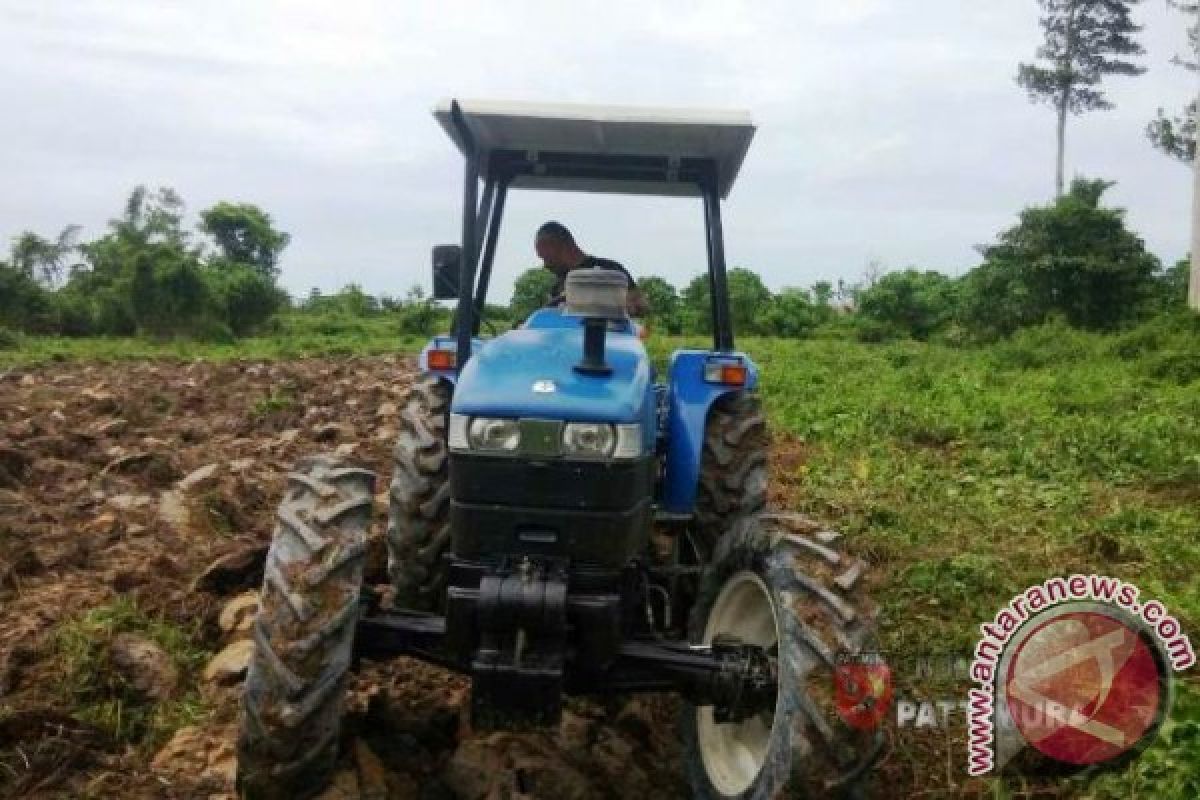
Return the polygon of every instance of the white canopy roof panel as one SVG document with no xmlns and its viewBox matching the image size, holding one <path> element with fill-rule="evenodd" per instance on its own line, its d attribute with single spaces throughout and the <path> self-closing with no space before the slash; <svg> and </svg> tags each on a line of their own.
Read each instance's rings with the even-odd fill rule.
<svg viewBox="0 0 1200 800">
<path fill-rule="evenodd" d="M 564 104 L 535 104 L 469 100 L 458 100 L 466 124 L 480 150 L 483 176 L 509 174 L 512 187 L 668 195 L 699 195 L 695 178 L 712 163 L 719 195 L 724 198 L 731 189 L 756 129 L 747 112 Z M 451 118 L 451 99 L 438 104 L 433 115 L 465 156 L 468 150 Z"/>
</svg>

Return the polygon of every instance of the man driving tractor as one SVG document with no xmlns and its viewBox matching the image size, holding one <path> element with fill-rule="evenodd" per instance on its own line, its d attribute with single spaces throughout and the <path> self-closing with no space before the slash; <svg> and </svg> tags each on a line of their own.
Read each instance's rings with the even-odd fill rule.
<svg viewBox="0 0 1200 800">
<path fill-rule="evenodd" d="M 630 316 L 641 316 L 647 311 L 646 304 L 638 289 L 632 276 L 625 267 L 616 261 L 586 254 L 578 246 L 571 232 L 559 222 L 549 220 L 538 229 L 535 239 L 535 252 L 543 261 L 543 266 L 557 277 L 550 294 L 550 304 L 557 305 L 564 301 L 567 274 L 575 269 L 598 268 L 620 271 L 628 279 L 627 309 Z"/>
</svg>

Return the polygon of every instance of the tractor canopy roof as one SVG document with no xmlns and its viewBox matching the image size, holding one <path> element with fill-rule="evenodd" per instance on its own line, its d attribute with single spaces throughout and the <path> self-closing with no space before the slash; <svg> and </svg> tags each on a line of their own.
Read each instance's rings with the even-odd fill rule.
<svg viewBox="0 0 1200 800">
<path fill-rule="evenodd" d="M 684 196 L 701 196 L 704 183 L 712 183 L 720 197 L 728 196 L 756 129 L 747 112 L 565 104 L 532 104 L 459 99 L 458 106 L 479 155 L 481 176 L 519 188 Z M 471 143 L 466 142 L 452 119 L 452 100 L 440 102 L 433 114 L 464 156 L 470 156 Z"/>
</svg>

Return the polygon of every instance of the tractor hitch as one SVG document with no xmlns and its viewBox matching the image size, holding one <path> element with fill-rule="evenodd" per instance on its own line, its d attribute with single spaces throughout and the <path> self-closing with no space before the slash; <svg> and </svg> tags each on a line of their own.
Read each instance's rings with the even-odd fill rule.
<svg viewBox="0 0 1200 800">
<path fill-rule="evenodd" d="M 563 627 L 563 638 L 547 642 L 543 637 L 535 648 L 528 633 L 522 638 L 516 628 L 511 639 L 484 641 L 471 653 L 462 653 L 447 634 L 447 618 L 418 612 L 385 610 L 367 598 L 355 639 L 357 656 L 379 660 L 407 655 L 472 676 L 472 720 L 481 729 L 519 730 L 558 724 L 562 695 L 577 695 L 675 691 L 697 706 L 713 706 L 716 722 L 738 722 L 775 707 L 777 688 L 777 657 L 774 652 L 724 635 L 709 645 L 693 645 L 649 637 L 630 639 L 618 644 L 615 658 L 603 669 L 580 658 L 573 631 Z"/>
</svg>

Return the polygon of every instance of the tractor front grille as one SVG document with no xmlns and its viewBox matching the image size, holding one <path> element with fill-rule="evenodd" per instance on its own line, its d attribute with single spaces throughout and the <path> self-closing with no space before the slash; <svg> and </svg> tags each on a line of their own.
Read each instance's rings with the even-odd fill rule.
<svg viewBox="0 0 1200 800">
<path fill-rule="evenodd" d="M 564 460 L 558 458 L 541 460 L 453 453 L 450 458 L 451 498 L 461 503 L 576 510 L 611 511 L 627 511 L 653 494 L 656 462 L 652 457 L 608 462 Z"/>
</svg>

